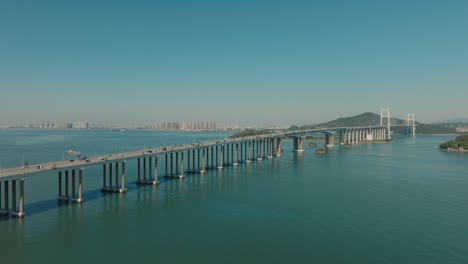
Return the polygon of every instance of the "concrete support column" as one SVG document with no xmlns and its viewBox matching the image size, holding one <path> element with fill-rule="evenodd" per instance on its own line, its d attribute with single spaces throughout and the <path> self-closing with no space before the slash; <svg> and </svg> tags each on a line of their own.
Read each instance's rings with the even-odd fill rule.
<svg viewBox="0 0 468 264">
<path fill-rule="evenodd" d="M 174 176 L 173 167 L 173 152 L 171 152 L 170 155 L 170 176 L 172 177 Z"/>
<path fill-rule="evenodd" d="M 59 200 L 61 196 L 62 198 L 62 173 L 60 170 L 58 173 L 58 194 Z M 7 182 L 4 183 L 7 184 Z"/>
<path fill-rule="evenodd" d="M 214 166 L 215 168 L 219 163 L 219 158 L 218 145 L 216 145 L 215 150 L 215 160 L 216 162 Z"/>
<path fill-rule="evenodd" d="M 229 161 L 230 165 L 233 164 L 235 159 L 234 154 L 234 145 L 232 142 L 231 147 L 231 157 Z"/>
<path fill-rule="evenodd" d="M 102 172 L 103 184 L 101 190 L 102 191 L 106 191 L 107 187 L 106 184 L 106 164 L 103 164 L 103 174 Z"/>
<path fill-rule="evenodd" d="M 121 183 L 121 188 L 119 189 L 118 190 L 119 193 L 123 193 L 127 192 L 127 189 L 125 187 L 125 181 L 126 165 L 126 161 L 124 161 L 120 164 L 122 164 L 122 168 Z M 118 188 L 117 184 L 116 187 Z"/>
<path fill-rule="evenodd" d="M 255 157 L 253 158 L 259 158 L 260 156 L 260 143 L 258 139 L 256 141 L 256 146 Z"/>
<path fill-rule="evenodd" d="M 179 152 L 176 152 L 176 166 L 175 175 L 173 176 L 178 176 L 179 174 Z"/>
<path fill-rule="evenodd" d="M 294 137 L 294 146 L 293 151 L 297 152 L 301 152 L 304 151 L 304 138 Z"/>
<path fill-rule="evenodd" d="M 202 151 L 202 168 L 197 172 L 201 174 L 202 174 L 206 173 L 205 166 L 205 147 Z M 206 153 L 208 153 L 208 148 L 206 148 Z M 213 156 L 213 153 L 212 154 Z"/>
<path fill-rule="evenodd" d="M 69 172 L 67 169 L 65 172 L 65 187 L 64 185 L 65 191 L 65 196 L 67 201 L 68 201 L 69 191 L 68 192 L 69 187 L 68 189 L 69 183 Z"/>
<path fill-rule="evenodd" d="M 181 158 L 180 165 L 181 171 L 179 176 L 177 177 L 179 178 L 183 178 L 185 177 L 184 172 L 184 152 L 185 151 L 181 152 Z"/>
<path fill-rule="evenodd" d="M 16 212 L 14 212 L 14 216 L 21 218 L 25 215 L 24 204 L 24 184 L 25 178 L 24 176 L 21 180 L 20 178 L 20 194 L 19 199 L 20 197 L 19 210 Z"/>
<path fill-rule="evenodd" d="M 281 143 L 282 139 L 281 138 L 277 138 L 277 143 L 276 156 L 278 157 L 282 155 L 282 148 Z"/>
<path fill-rule="evenodd" d="M 190 164 L 190 150 L 187 150 L 187 173 L 191 173 Z"/>
<path fill-rule="evenodd" d="M 82 176 L 83 170 L 82 168 L 78 170 L 78 197 L 76 197 L 75 187 L 75 170 L 72 171 L 72 193 L 72 202 L 77 203 L 82 203 L 83 199 L 82 190 Z"/>
<path fill-rule="evenodd" d="M 146 184 L 147 183 L 151 182 L 152 170 L 152 157 L 150 157 L 152 156 L 148 157 L 149 160 L 148 173 L 149 171 L 148 176 L 148 180 L 145 179 Z"/>
<path fill-rule="evenodd" d="M 75 179 L 75 174 L 76 174 L 74 169 L 72 169 L 72 196 L 71 198 L 72 202 L 75 200 L 76 196 Z"/>
<path fill-rule="evenodd" d="M 236 143 L 235 146 L 235 153 L 234 157 L 235 159 L 233 163 L 233 166 L 238 166 L 238 143 Z"/>
<path fill-rule="evenodd" d="M 141 183 L 140 168 L 141 164 L 140 162 L 140 158 L 138 158 L 137 161 L 137 184 L 140 184 Z"/>
<path fill-rule="evenodd" d="M 263 159 L 263 139 L 259 139 L 261 140 L 258 140 L 259 149 L 259 153 L 257 157 L 257 160 L 260 161 Z"/>
<path fill-rule="evenodd" d="M 154 180 L 151 182 L 149 183 L 153 183 L 151 184 L 155 185 L 159 184 L 158 177 L 158 156 L 156 156 L 155 159 L 154 175 Z"/>
<path fill-rule="evenodd" d="M 0 208 L 0 214 L 8 214 L 10 213 L 9 206 L 9 183 L 10 182 L 6 181 L 4 183 L 4 207 L 2 208 Z"/>
<path fill-rule="evenodd" d="M 165 177 L 169 176 L 168 175 L 168 155 L 166 152 L 165 157 Z"/>
<path fill-rule="evenodd" d="M 17 198 L 16 192 L 17 188 L 16 187 L 16 179 L 15 179 L 11 181 L 12 183 L 12 212 L 15 212 L 16 210 L 16 196 Z"/>
<path fill-rule="evenodd" d="M 325 145 L 328 147 L 334 147 L 334 133 L 327 133 L 329 132 L 325 133 Z"/>
<path fill-rule="evenodd" d="M 220 162 L 218 168 L 219 169 L 223 169 L 224 155 L 224 145 L 221 145 L 220 150 Z"/>
<path fill-rule="evenodd" d="M 200 149 L 197 149 L 197 161 L 198 165 L 197 168 L 199 171 L 201 166 L 200 163 L 200 157 L 201 157 L 200 153 Z"/>
<path fill-rule="evenodd" d="M 246 163 L 250 163 L 251 161 L 251 141 L 250 141 L 246 144 L 248 144 L 248 148 L 246 149 L 247 151 L 247 156 L 245 161 Z"/>
<path fill-rule="evenodd" d="M 119 190 L 118 185 L 119 169 L 119 162 L 116 162 L 115 165 L 115 187 L 111 189 L 115 192 L 118 192 Z"/>
<path fill-rule="evenodd" d="M 78 198 L 76 200 L 77 203 L 82 203 L 83 201 L 83 188 L 82 183 L 83 169 L 80 169 L 79 172 L 79 176 L 78 174 L 79 179 L 78 196 Z"/>
<path fill-rule="evenodd" d="M 112 180 L 112 175 L 113 177 L 112 171 L 113 165 L 112 167 L 112 162 L 108 164 L 109 174 L 108 172 L 109 180 L 109 186 L 107 190 L 110 191 L 112 191 L 112 185 L 113 187 Z"/>
<path fill-rule="evenodd" d="M 195 166 L 195 148 L 192 152 L 192 171 L 195 172 L 196 171 Z"/>
<path fill-rule="evenodd" d="M 11 213 L 11 216 L 20 218 L 24 216 L 25 215 L 24 208 L 24 185 L 25 177 L 24 177 L 20 179 L 16 179 L 12 180 L 12 205 L 11 212 L 8 207 L 8 203 L 5 204 L 5 208 L 1 210 L 0 209 L 0 213 L 5 214 Z M 19 181 L 19 207 L 17 211 L 17 208 L 16 201 L 17 195 L 17 191 L 16 182 Z"/>
<path fill-rule="evenodd" d="M 273 158 L 274 141 L 273 137 L 272 139 L 271 137 L 269 140 L 269 153 L 268 158 Z"/>
<path fill-rule="evenodd" d="M 59 193 L 58 198 L 59 201 L 68 201 L 68 171 L 65 171 L 65 187 L 64 185 L 65 191 L 65 195 L 63 195 L 62 188 L 62 173 L 63 172 L 59 171 L 58 176 L 59 183 L 58 185 L 58 189 Z"/>
<path fill-rule="evenodd" d="M 224 164 L 225 166 L 229 166 L 230 164 L 230 144 L 228 144 L 230 143 L 226 144 L 226 159 Z"/>
<path fill-rule="evenodd" d="M 210 168 L 211 168 L 213 169 L 215 165 L 214 164 L 214 148 L 215 147 L 211 146 L 211 161 Z"/>
<path fill-rule="evenodd" d="M 146 157 L 144 157 L 143 160 L 143 178 L 142 182 L 145 182 L 146 180 Z"/>
</svg>

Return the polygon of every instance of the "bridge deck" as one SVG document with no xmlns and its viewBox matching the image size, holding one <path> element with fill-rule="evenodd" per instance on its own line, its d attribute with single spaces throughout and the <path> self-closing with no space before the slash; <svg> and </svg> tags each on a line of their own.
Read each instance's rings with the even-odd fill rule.
<svg viewBox="0 0 468 264">
<path fill-rule="evenodd" d="M 72 161 L 66 160 L 30 165 L 26 167 L 21 167 L 9 168 L 0 170 L 0 179 L 16 178 L 28 175 L 41 173 L 53 170 L 74 169 L 89 167 L 114 161 L 119 161 L 131 159 L 135 159 L 141 157 L 152 157 L 168 153 L 186 151 L 184 150 L 198 149 L 230 143 L 243 142 L 256 139 L 273 138 L 280 138 L 286 136 L 291 136 L 300 134 L 315 133 L 319 133 L 351 129 L 384 128 L 380 126 L 367 126 L 365 127 L 351 127 L 329 128 L 318 128 L 294 131 L 269 133 L 255 136 L 250 136 L 239 138 L 215 140 L 207 141 L 199 143 L 185 144 L 175 146 L 146 149 L 114 154 L 93 157 L 89 157 L 85 160 L 76 160 Z"/>
</svg>

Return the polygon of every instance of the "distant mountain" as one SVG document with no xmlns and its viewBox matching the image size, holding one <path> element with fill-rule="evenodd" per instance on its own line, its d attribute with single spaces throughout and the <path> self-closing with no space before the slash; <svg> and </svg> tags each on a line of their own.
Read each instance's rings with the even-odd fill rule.
<svg viewBox="0 0 468 264">
<path fill-rule="evenodd" d="M 468 118 L 452 118 L 454 119 L 450 119 L 442 121 L 435 122 L 433 123 L 438 124 L 455 123 L 461 123 L 468 124 Z"/>
<path fill-rule="evenodd" d="M 350 117 L 339 118 L 335 120 L 324 123 L 319 124 L 316 126 L 323 127 L 338 127 L 361 126 L 371 126 L 380 125 L 380 115 L 371 112 L 367 112 L 362 114 Z M 390 125 L 400 125 L 405 123 L 405 121 L 400 119 L 394 118 L 390 118 Z"/>
<path fill-rule="evenodd" d="M 287 130 L 308 129 L 318 127 L 328 128 L 339 127 L 373 126 L 380 125 L 380 115 L 369 112 L 350 117 L 344 117 L 334 120 L 327 122 L 314 125 L 299 126 L 292 126 Z M 441 124 L 425 124 L 416 122 L 417 127 L 416 130 L 416 134 L 456 134 L 457 132 L 455 128 Z M 390 126 L 402 125 L 406 124 L 406 120 L 395 118 L 391 118 Z M 392 127 L 391 129 L 393 133 L 400 134 L 405 134 L 406 130 L 405 126 L 399 127 Z M 385 124 L 386 119 L 384 119 Z"/>
<path fill-rule="evenodd" d="M 468 121 L 467 123 L 463 122 L 449 122 L 445 123 L 438 123 L 435 125 L 446 126 L 444 127 L 461 128 L 468 128 Z"/>
</svg>

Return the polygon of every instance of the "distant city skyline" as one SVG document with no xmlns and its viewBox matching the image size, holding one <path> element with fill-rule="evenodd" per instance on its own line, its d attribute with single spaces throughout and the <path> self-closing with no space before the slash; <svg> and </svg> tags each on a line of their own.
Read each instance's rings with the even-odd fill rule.
<svg viewBox="0 0 468 264">
<path fill-rule="evenodd" d="M 404 119 L 407 113 L 415 113 L 417 121 L 428 123 L 457 118 L 468 118 L 467 96 L 468 86 L 468 1 L 462 1 L 316 1 L 176 1 L 30 1 L 5 1 L 0 4 L 0 92 L 0 126 L 43 122 L 66 123 L 70 120 L 85 120 L 90 124 L 105 124 L 123 126 L 150 124 L 157 122 L 211 120 L 222 126 L 228 124 L 246 126 L 262 124 L 285 125 L 300 125 L 313 124 L 368 112 L 378 113 L 380 107 L 390 107 L 393 116 Z"/>
</svg>

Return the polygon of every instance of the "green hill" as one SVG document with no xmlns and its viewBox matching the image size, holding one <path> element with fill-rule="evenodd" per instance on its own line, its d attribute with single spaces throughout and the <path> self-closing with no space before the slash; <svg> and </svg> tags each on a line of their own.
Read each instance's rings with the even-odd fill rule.
<svg viewBox="0 0 468 264">
<path fill-rule="evenodd" d="M 464 134 L 466 135 L 457 136 L 454 140 L 450 140 L 444 143 L 439 144 L 439 148 L 447 150 L 459 150 L 468 149 L 468 134 Z"/>
<path fill-rule="evenodd" d="M 325 127 L 329 128 L 338 127 L 346 127 L 369 126 L 375 126 L 380 124 L 380 115 L 369 112 L 350 117 L 344 117 L 340 118 L 327 122 L 314 125 L 298 126 L 292 126 L 287 130 L 309 129 L 319 127 Z M 456 128 L 438 124 L 427 124 L 416 122 L 416 134 L 457 134 Z M 391 129 L 394 134 L 406 134 L 406 126 L 396 127 L 396 125 L 406 125 L 406 120 L 395 118 L 390 118 L 390 125 L 393 126 Z"/>
</svg>

